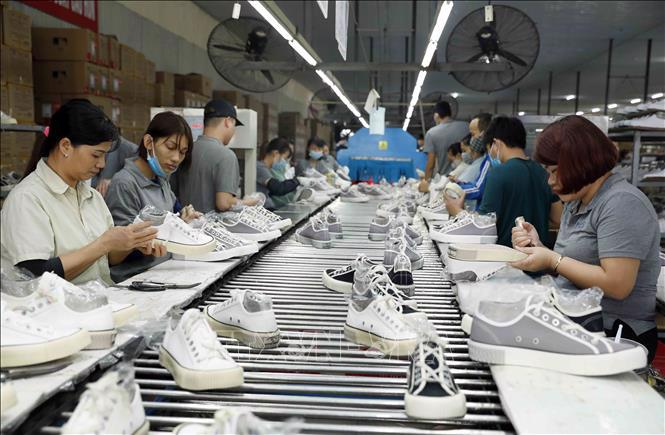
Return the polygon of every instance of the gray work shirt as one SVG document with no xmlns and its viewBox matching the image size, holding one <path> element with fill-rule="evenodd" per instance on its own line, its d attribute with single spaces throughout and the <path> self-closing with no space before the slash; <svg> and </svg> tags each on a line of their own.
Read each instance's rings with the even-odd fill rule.
<svg viewBox="0 0 665 435">
<path fill-rule="evenodd" d="M 135 163 L 138 157 L 134 157 L 126 160 L 124 168 L 114 175 L 108 190 L 105 200 L 110 211 L 116 226 L 130 225 L 143 207 L 150 205 L 165 211 L 174 211 L 174 206 L 176 202 L 176 196 L 172 191 L 168 180 L 160 177 L 155 180 L 151 180 L 142 173 Z"/>
<path fill-rule="evenodd" d="M 190 204 L 198 211 L 204 213 L 216 210 L 216 193 L 223 192 L 236 196 L 239 190 L 240 178 L 239 164 L 237 157 L 233 151 L 214 138 L 202 135 L 194 142 L 190 167 L 178 169 L 171 179 L 172 188 L 183 206 Z"/>
<path fill-rule="evenodd" d="M 298 163 L 296 167 L 296 174 L 299 176 L 305 176 L 305 171 L 310 168 L 314 168 L 319 172 L 324 175 L 332 171 L 331 167 L 326 163 L 324 159 L 316 161 L 309 159 L 301 159 Z"/>
<path fill-rule="evenodd" d="M 638 189 L 630 184 L 619 174 L 612 174 L 603 184 L 589 204 L 580 208 L 580 200 L 565 204 L 558 237 L 554 250 L 558 253 L 588 264 L 600 265 L 600 259 L 621 257 L 639 259 L 640 263 L 634 288 L 628 297 L 622 301 L 604 297 L 602 301 L 604 323 L 605 329 L 611 329 L 615 320 L 620 319 L 625 322 L 639 335 L 655 327 L 656 285 L 660 271 L 659 248 L 660 235 L 657 216 L 648 198 Z M 556 282 L 567 288 L 575 288 L 572 283 L 560 276 Z"/>
<path fill-rule="evenodd" d="M 447 120 L 428 130 L 425 136 L 425 145 L 423 151 L 427 153 L 434 152 L 437 160 L 437 165 L 434 172 L 443 175 L 451 171 L 451 164 L 447 159 L 447 152 L 450 145 L 454 143 L 459 142 L 469 133 L 468 124 L 464 122 L 452 120 Z"/>
<path fill-rule="evenodd" d="M 325 156 L 324 160 L 326 165 L 336 172 L 341 166 L 339 164 L 333 156 L 329 154 L 330 155 Z"/>
<path fill-rule="evenodd" d="M 269 189 L 268 188 L 268 183 L 273 177 L 271 170 L 262 160 L 257 160 L 256 181 L 256 191 L 263 193 L 266 197 L 264 207 L 270 209 L 275 209 L 274 204 L 271 198 Z"/>
<path fill-rule="evenodd" d="M 137 145 L 121 136 L 120 136 L 117 141 L 113 150 L 105 155 L 105 168 L 91 180 L 91 185 L 95 188 L 100 179 L 112 179 L 114 175 L 122 169 L 127 158 L 137 155 L 138 149 L 138 145 Z"/>
</svg>

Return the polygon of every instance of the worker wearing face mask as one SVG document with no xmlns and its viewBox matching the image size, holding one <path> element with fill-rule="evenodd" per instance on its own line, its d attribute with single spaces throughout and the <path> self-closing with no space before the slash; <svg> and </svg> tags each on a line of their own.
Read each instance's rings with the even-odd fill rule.
<svg viewBox="0 0 665 435">
<path fill-rule="evenodd" d="M 274 200 L 274 198 L 283 196 L 295 191 L 299 184 L 297 179 L 281 179 L 273 175 L 275 172 L 283 174 L 288 167 L 287 161 L 290 158 L 291 150 L 288 140 L 281 138 L 274 138 L 265 147 L 262 158 L 257 161 L 257 191 L 262 193 L 267 197 L 264 206 L 268 209 L 275 209 L 277 205 Z"/>
<path fill-rule="evenodd" d="M 463 152 L 464 146 L 468 147 L 468 140 L 470 139 L 470 135 L 463 139 L 460 143 L 455 143 L 450 146 L 448 150 L 448 159 L 451 163 L 452 170 L 447 174 L 449 178 L 455 178 L 459 176 L 468 166 L 468 164 L 465 160 L 465 153 Z M 470 160 L 470 156 L 467 152 L 467 160 Z"/>
<path fill-rule="evenodd" d="M 299 176 L 306 176 L 307 169 L 312 168 L 324 175 L 330 172 L 334 172 L 325 161 L 324 148 L 326 142 L 317 137 L 311 137 L 308 141 L 305 158 L 299 161 L 296 170 L 296 174 Z"/>
</svg>

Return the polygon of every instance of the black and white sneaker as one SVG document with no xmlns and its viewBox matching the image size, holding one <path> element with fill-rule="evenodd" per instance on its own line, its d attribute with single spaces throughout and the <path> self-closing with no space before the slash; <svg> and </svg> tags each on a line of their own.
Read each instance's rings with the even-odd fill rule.
<svg viewBox="0 0 665 435">
<path fill-rule="evenodd" d="M 408 257 L 403 254 L 399 254 L 395 259 L 392 269 L 389 271 L 388 275 L 393 284 L 400 290 L 409 296 L 413 296 L 415 292 L 415 287 L 411 267 L 411 263 Z"/>
<path fill-rule="evenodd" d="M 367 269 L 377 265 L 377 264 L 361 253 L 352 263 L 344 267 L 336 269 L 333 268 L 325 269 L 322 274 L 323 285 L 327 288 L 331 290 L 343 293 L 351 293 L 352 291 L 354 280 L 356 270 L 360 267 Z"/>
<path fill-rule="evenodd" d="M 550 303 L 560 312 L 574 322 L 581 326 L 594 336 L 605 337 L 602 306 L 600 304 L 603 294 L 601 290 L 597 288 L 592 288 L 579 291 L 569 291 L 560 289 L 552 288 L 549 297 Z"/>
<path fill-rule="evenodd" d="M 463 417 L 466 413 L 466 404 L 465 395 L 459 391 L 447 365 L 445 364 L 443 346 L 432 341 L 421 341 L 411 356 L 411 360 L 407 382 L 407 390 L 404 399 L 406 413 L 410 418 L 425 419 L 446 419 Z"/>
</svg>

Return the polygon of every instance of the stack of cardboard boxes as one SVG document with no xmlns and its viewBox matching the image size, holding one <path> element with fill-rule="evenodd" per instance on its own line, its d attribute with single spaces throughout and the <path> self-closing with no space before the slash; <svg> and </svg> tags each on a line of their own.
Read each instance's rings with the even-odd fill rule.
<svg viewBox="0 0 665 435">
<path fill-rule="evenodd" d="M 0 109 L 7 115 L 16 119 L 19 124 L 34 124 L 33 72 L 32 57 L 32 41 L 30 32 L 25 30 L 31 27 L 31 18 L 19 12 L 0 5 L 0 57 Z M 5 174 L 12 171 L 22 172 L 31 154 L 35 141 L 38 137 L 36 133 L 14 132 L 1 132 L 0 139 L 1 146 L 0 161 L 0 173 Z"/>
<path fill-rule="evenodd" d="M 310 137 L 317 137 L 324 140 L 328 145 L 331 145 L 332 137 L 332 128 L 330 124 L 319 121 L 313 118 L 310 118 L 305 121 Z M 334 148 L 334 146 L 330 148 Z"/>
<path fill-rule="evenodd" d="M 175 107 L 203 108 L 211 98 L 213 94 L 212 89 L 212 82 L 208 77 L 195 73 L 191 73 L 186 75 L 174 74 L 175 97 Z"/>
<path fill-rule="evenodd" d="M 155 86 L 155 65 L 143 55 L 130 47 L 120 43 L 120 63 L 119 61 L 121 82 L 119 97 L 122 103 L 121 109 L 122 115 L 119 124 L 123 136 L 133 142 L 138 143 L 150 121 L 150 107 L 154 104 Z"/>
<path fill-rule="evenodd" d="M 175 93 L 175 78 L 173 73 L 161 71 L 156 71 L 156 81 L 154 93 L 154 104 L 158 107 L 171 107 L 175 105 L 174 95 Z"/>
<path fill-rule="evenodd" d="M 290 140 L 294 140 L 295 150 L 295 159 L 296 161 L 304 158 L 305 153 L 305 149 L 310 132 L 307 129 L 303 119 L 299 112 L 283 112 L 278 115 L 278 130 L 279 136 L 284 137 Z"/>
</svg>

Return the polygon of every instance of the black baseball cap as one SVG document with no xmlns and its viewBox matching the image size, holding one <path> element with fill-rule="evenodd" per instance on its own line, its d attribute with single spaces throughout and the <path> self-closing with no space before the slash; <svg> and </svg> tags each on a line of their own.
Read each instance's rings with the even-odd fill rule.
<svg viewBox="0 0 665 435">
<path fill-rule="evenodd" d="M 230 117 L 236 119 L 236 126 L 243 126 L 244 124 L 238 119 L 236 110 L 234 106 L 228 102 L 224 100 L 219 99 L 217 100 L 212 100 L 207 103 L 204 109 L 204 119 L 217 118 Z"/>
</svg>

